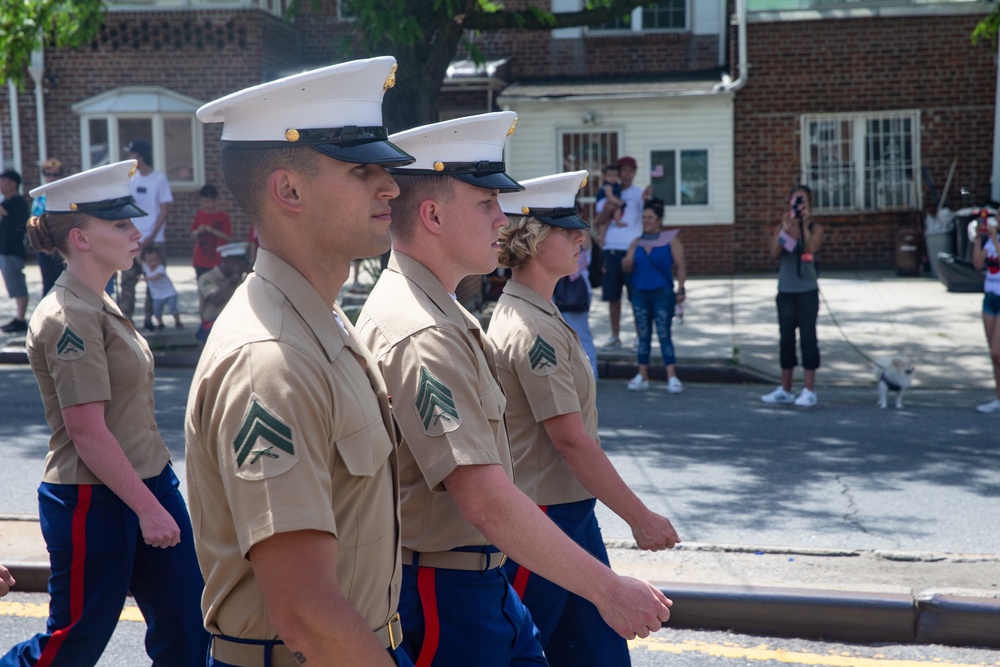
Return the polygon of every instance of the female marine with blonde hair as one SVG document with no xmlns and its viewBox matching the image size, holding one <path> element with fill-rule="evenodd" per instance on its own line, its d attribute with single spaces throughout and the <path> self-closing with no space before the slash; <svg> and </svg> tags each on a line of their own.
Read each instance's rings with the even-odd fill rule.
<svg viewBox="0 0 1000 667">
<path fill-rule="evenodd" d="M 494 312 L 488 334 L 496 349 L 497 371 L 507 398 L 506 416 L 516 483 L 573 540 L 607 565 L 608 558 L 594 510 L 597 497 L 629 524 L 640 548 L 654 550 L 673 547 L 680 539 L 669 520 L 649 510 L 625 484 L 601 448 L 597 431 L 596 384 L 590 363 L 573 329 L 565 322 L 551 299 L 558 279 L 575 272 L 587 224 L 575 214 L 575 196 L 587 173 L 581 170 L 521 182 L 525 191 L 499 195 L 499 203 L 511 222 L 500 233 L 500 263 L 513 271 Z M 546 656 L 552 666 L 582 664 L 629 665 L 627 642 L 611 629 L 591 603 L 509 560 L 504 568 L 539 629 Z"/>
</svg>

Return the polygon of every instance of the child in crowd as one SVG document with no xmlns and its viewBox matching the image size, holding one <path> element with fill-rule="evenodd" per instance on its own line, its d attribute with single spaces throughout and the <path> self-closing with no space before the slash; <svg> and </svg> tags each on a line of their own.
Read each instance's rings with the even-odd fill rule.
<svg viewBox="0 0 1000 667">
<path fill-rule="evenodd" d="M 153 312 L 157 323 L 155 329 L 161 332 L 164 328 L 163 319 L 163 312 L 166 306 L 174 317 L 176 329 L 183 329 L 177 305 L 177 292 L 172 282 L 166 273 L 166 268 L 158 251 L 153 247 L 147 247 L 142 251 L 141 260 L 144 276 L 150 291 L 153 303 Z M 147 322 L 146 330 L 152 330 L 151 324 Z"/>
<path fill-rule="evenodd" d="M 620 170 L 618 166 L 614 164 L 609 164 L 604 168 L 601 186 L 596 194 L 596 203 L 604 199 L 609 200 L 604 206 L 613 205 L 613 211 L 611 215 L 611 220 L 616 223 L 620 223 L 625 204 L 621 197 L 621 181 Z"/>
<path fill-rule="evenodd" d="M 197 278 L 221 263 L 221 259 L 217 251 L 219 246 L 230 242 L 232 238 L 232 225 L 230 217 L 226 212 L 219 209 L 217 188 L 208 183 L 199 190 L 200 209 L 196 213 L 191 229 L 191 235 L 195 242 L 192 264 L 195 269 Z"/>
</svg>

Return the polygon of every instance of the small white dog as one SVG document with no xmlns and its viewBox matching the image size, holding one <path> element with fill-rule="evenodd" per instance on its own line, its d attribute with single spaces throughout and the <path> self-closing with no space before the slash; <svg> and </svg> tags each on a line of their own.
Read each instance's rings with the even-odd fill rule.
<svg viewBox="0 0 1000 667">
<path fill-rule="evenodd" d="M 874 371 L 874 375 L 878 383 L 878 406 L 883 409 L 887 408 L 888 394 L 891 390 L 896 392 L 895 408 L 903 409 L 903 396 L 905 392 L 912 384 L 915 367 L 907 358 L 898 356 L 877 359 Z"/>
</svg>

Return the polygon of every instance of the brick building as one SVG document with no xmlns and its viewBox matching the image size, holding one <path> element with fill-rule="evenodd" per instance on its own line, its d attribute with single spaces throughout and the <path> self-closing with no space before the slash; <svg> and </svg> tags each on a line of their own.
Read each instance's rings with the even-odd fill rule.
<svg viewBox="0 0 1000 667">
<path fill-rule="evenodd" d="M 598 27 L 540 31 L 512 30 L 468 35 L 488 63 L 477 67 L 460 53 L 443 87 L 438 112 L 441 119 L 509 107 L 519 113 L 518 132 L 509 140 L 509 172 L 525 179 L 565 169 L 587 168 L 596 174 L 602 165 L 628 153 L 639 161 L 639 184 L 653 183 L 656 194 L 667 201 L 668 223 L 682 227 L 691 273 L 774 269 L 766 254 L 767 238 L 792 184 L 805 180 L 818 193 L 814 209 L 829 231 L 822 261 L 827 267 L 892 267 L 895 231 L 918 225 L 931 185 L 940 189 L 953 158 L 959 157 L 947 205 L 961 206 L 960 188 L 968 188 L 978 204 L 988 193 L 991 165 L 996 64 L 989 47 L 973 47 L 967 37 L 990 4 L 971 0 L 749 0 L 744 22 L 732 0 L 662 0 L 636 9 L 627 19 Z M 170 253 L 186 255 L 192 246 L 187 231 L 196 208 L 198 188 L 206 182 L 223 185 L 219 164 L 219 125 L 200 125 L 193 113 L 203 103 L 246 86 L 352 57 L 340 48 L 355 28 L 332 0 L 290 22 L 282 19 L 283 0 L 110 0 L 105 25 L 93 43 L 76 50 L 47 48 L 37 55 L 25 88 L 0 97 L 0 155 L 5 166 L 22 170 L 25 192 L 39 183 L 38 165 L 48 156 L 61 157 L 70 173 L 122 157 L 121 148 L 136 137 L 152 141 L 155 166 L 170 176 L 176 202 L 167 227 Z M 221 186 L 222 205 L 233 215 L 238 237 L 248 232 L 248 222 Z M 584 0 L 544 0 L 554 12 L 579 10 Z M 507 0 L 507 7 L 525 6 L 530 0 Z"/>
</svg>

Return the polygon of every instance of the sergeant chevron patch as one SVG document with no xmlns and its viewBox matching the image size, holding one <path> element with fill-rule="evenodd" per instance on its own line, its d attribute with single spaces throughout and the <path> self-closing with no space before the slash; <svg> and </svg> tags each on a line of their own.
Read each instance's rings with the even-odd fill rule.
<svg viewBox="0 0 1000 667">
<path fill-rule="evenodd" d="M 546 376 L 555 372 L 558 367 L 558 360 L 554 347 L 550 344 L 540 335 L 538 335 L 529 351 L 529 359 L 532 373 L 539 376 Z"/>
<path fill-rule="evenodd" d="M 277 417 L 273 411 L 268 408 L 256 394 L 252 394 L 250 404 L 245 414 L 239 431 L 234 441 L 236 475 L 243 479 L 257 480 L 279 475 L 291 469 L 298 461 L 298 456 L 295 450 L 292 428 Z"/>
<path fill-rule="evenodd" d="M 445 384 L 425 367 L 421 367 L 415 404 L 415 408 L 422 422 L 425 433 L 430 436 L 437 436 L 457 429 L 462 422 L 455 404 L 452 392 Z"/>
</svg>

